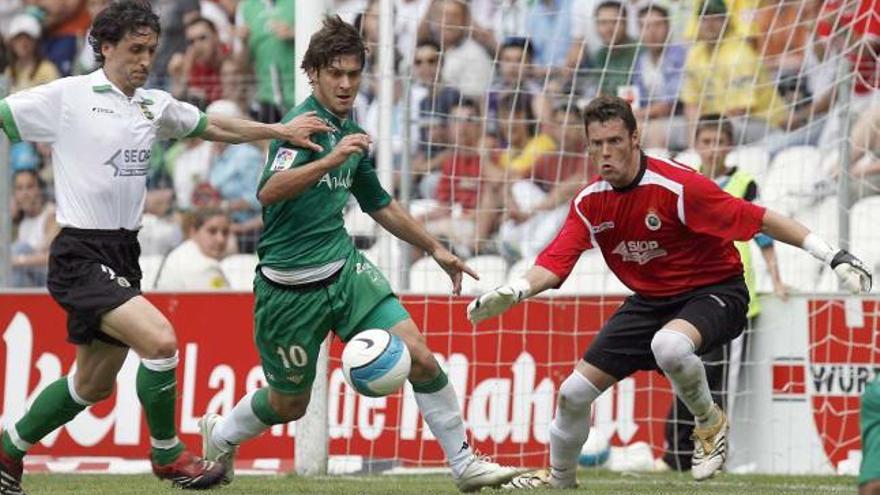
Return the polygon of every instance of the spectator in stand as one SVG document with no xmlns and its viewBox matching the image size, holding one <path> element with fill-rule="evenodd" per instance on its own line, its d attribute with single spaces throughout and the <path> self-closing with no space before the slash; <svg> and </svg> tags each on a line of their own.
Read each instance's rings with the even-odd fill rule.
<svg viewBox="0 0 880 495">
<path fill-rule="evenodd" d="M 229 218 L 225 212 L 219 209 L 208 208 L 197 210 L 189 215 L 187 232 L 189 238 L 169 253 L 163 262 L 156 281 L 156 288 L 170 290 L 214 290 L 228 288 L 229 284 L 219 264 L 225 255 L 231 230 Z"/>
<path fill-rule="evenodd" d="M 533 103 L 533 114 L 538 115 L 544 114 L 539 107 L 543 101 L 541 84 L 534 75 L 533 68 L 533 46 L 528 38 L 509 38 L 499 47 L 497 56 L 498 64 L 498 69 L 488 94 L 488 117 L 490 122 L 497 119 L 498 109 L 501 99 L 509 95 L 522 94 Z"/>
<path fill-rule="evenodd" d="M 43 27 L 42 54 L 56 66 L 63 77 L 71 74 L 73 69 L 73 63 L 78 54 L 78 42 L 89 28 L 91 20 L 85 0 L 30 0 L 31 7 L 28 11 L 40 20 Z"/>
<path fill-rule="evenodd" d="M 736 144 L 751 143 L 779 130 L 778 126 L 785 121 L 785 113 L 781 98 L 761 65 L 760 59 L 749 42 L 734 37 L 728 26 L 728 11 L 723 0 L 704 0 L 700 7 L 699 39 L 689 52 L 685 68 L 685 76 L 681 96 L 690 128 L 694 128 L 699 116 L 705 114 L 720 114 L 730 119 L 734 127 Z"/>
<path fill-rule="evenodd" d="M 621 1 L 607 0 L 597 6 L 595 15 L 597 30 L 603 46 L 598 50 L 591 64 L 592 76 L 599 93 L 618 96 L 618 92 L 622 87 L 631 85 L 632 70 L 638 50 L 637 43 L 627 35 L 626 29 L 628 16 L 626 7 Z"/>
<path fill-rule="evenodd" d="M 527 94 L 508 95 L 501 99 L 498 114 L 498 128 L 505 145 L 498 156 L 497 161 L 507 176 L 514 178 L 528 177 L 535 162 L 539 156 L 556 150 L 556 144 L 553 138 L 542 130 L 538 133 L 540 126 L 532 110 L 531 102 Z"/>
<path fill-rule="evenodd" d="M 446 152 L 449 140 L 448 117 L 452 107 L 460 101 L 461 95 L 457 90 L 444 84 L 441 79 L 443 61 L 439 45 L 433 40 L 427 39 L 419 42 L 413 62 L 414 83 L 411 88 L 410 105 L 412 127 L 410 133 L 413 151 L 412 170 L 415 181 L 419 184 L 418 193 L 423 198 L 432 198 L 437 189 L 438 169 L 447 156 Z"/>
<path fill-rule="evenodd" d="M 154 10 L 160 16 L 161 33 L 155 58 L 153 62 L 150 79 L 147 86 L 163 89 L 169 88 L 170 83 L 167 71 L 171 59 L 174 54 L 186 52 L 186 45 L 185 26 L 191 21 L 200 16 L 200 5 L 198 0 L 150 0 Z"/>
<path fill-rule="evenodd" d="M 430 25 L 432 29 L 432 38 L 439 43 L 444 61 L 442 71 L 443 82 L 455 88 L 464 95 L 474 98 L 481 98 L 489 87 L 493 72 L 493 61 L 486 49 L 468 35 L 473 29 L 468 4 L 459 0 L 438 0 L 435 4 L 436 14 L 440 21 L 438 25 Z"/>
<path fill-rule="evenodd" d="M 852 165 L 849 170 L 851 178 L 850 184 L 851 188 L 850 199 L 855 201 L 866 196 L 880 194 L 880 103 L 861 113 L 852 128 L 850 157 Z"/>
<path fill-rule="evenodd" d="M 253 90 L 252 75 L 245 73 L 234 59 L 227 58 L 222 62 L 220 70 L 220 77 L 222 89 L 222 99 L 234 102 L 238 107 L 242 114 L 248 115 L 252 118 L 256 119 L 259 109 L 254 103 L 252 97 Z"/>
<path fill-rule="evenodd" d="M 99 65 L 97 61 L 93 50 L 88 42 L 90 32 L 89 28 L 78 43 L 81 48 L 79 54 L 74 62 L 73 73 L 77 75 L 86 74 L 98 69 Z M 90 18 L 94 19 L 100 11 L 107 7 L 113 0 L 87 0 L 86 3 L 87 10 Z"/>
<path fill-rule="evenodd" d="M 596 15 L 597 7 L 605 0 L 577 0 L 572 3 L 571 20 L 571 42 L 566 61 L 566 68 L 575 69 L 585 66 L 598 52 L 606 44 L 598 32 Z M 626 35 L 632 39 L 637 39 L 640 31 L 638 23 L 638 9 L 643 6 L 643 2 L 636 0 L 623 0 L 621 3 L 627 12 L 625 28 Z M 650 4 L 656 4 L 658 0 L 654 0 Z"/>
<path fill-rule="evenodd" d="M 727 27 L 728 35 L 732 38 L 752 43 L 756 40 L 758 26 L 754 21 L 757 8 L 762 0 L 717 0 L 724 4 L 724 8 L 729 14 L 727 21 Z M 684 40 L 699 40 L 700 23 L 703 12 L 703 3 L 699 1 L 686 2 L 693 6 L 686 24 L 684 32 Z M 777 4 L 788 0 L 771 0 L 772 3 Z"/>
<path fill-rule="evenodd" d="M 518 1 L 527 2 L 532 0 L 501 0 L 499 4 L 497 0 L 453 0 L 467 6 L 470 22 L 467 32 L 470 38 L 483 47 L 486 53 L 494 53 L 497 47 L 498 40 L 505 37 L 497 37 L 492 28 L 490 20 L 496 18 L 496 14 L 502 9 Z M 439 42 L 440 36 L 439 34 L 445 22 L 444 4 L 446 0 L 431 0 L 430 5 L 419 23 L 417 34 L 417 39 L 434 39 Z M 520 36 L 526 31 L 522 29 L 513 33 Z"/>
<path fill-rule="evenodd" d="M 243 0 L 239 2 L 236 14 L 236 27 L 238 35 L 234 51 L 241 67 L 251 67 L 256 79 L 256 93 L 255 98 L 260 109 L 256 119 L 261 122 L 272 123 L 280 121 L 286 111 L 294 106 L 294 85 L 297 72 L 294 57 L 294 0 L 277 0 L 268 4 L 265 0 Z"/>
<path fill-rule="evenodd" d="M 45 287 L 49 254 L 49 246 L 59 229 L 55 219 L 55 206 L 45 198 L 45 185 L 35 170 L 26 169 L 15 172 L 13 179 L 13 206 L 12 210 L 13 224 L 16 234 L 11 249 L 12 287 Z"/>
<path fill-rule="evenodd" d="M 155 255 L 164 256 L 181 243 L 183 235 L 179 213 L 175 211 L 174 192 L 172 188 L 162 188 L 148 191 L 145 201 L 144 212 L 141 222 L 141 227 L 137 235 L 141 250 L 141 256 Z M 151 287 L 141 287 L 146 289 Z"/>
<path fill-rule="evenodd" d="M 754 203 L 758 198 L 758 186 L 751 175 L 736 168 L 726 168 L 725 159 L 733 147 L 733 127 L 728 120 L 719 115 L 708 115 L 701 118 L 697 125 L 695 140 L 695 148 L 701 160 L 700 173 L 713 180 L 720 188 L 734 196 Z M 737 385 L 727 377 L 739 376 L 739 370 L 732 368 L 732 364 L 738 365 L 745 361 L 746 341 L 749 333 L 745 332 L 728 344 L 713 350 L 701 356 L 705 366 L 707 381 L 715 402 L 725 410 L 731 405 L 726 402 L 728 387 Z M 670 468 L 681 471 L 690 470 L 694 444 L 692 437 L 694 426 L 693 416 L 681 400 L 676 398 L 676 403 L 671 405 L 667 416 L 666 433 L 667 452 L 662 459 L 664 464 L 656 464 L 661 471 Z M 761 310 L 760 299 L 756 292 L 756 283 L 749 242 L 734 241 L 743 265 L 745 282 L 749 293 L 749 303 L 747 311 L 748 322 L 746 329 L 753 328 Z M 759 233 L 752 239 L 759 248 L 773 285 L 774 294 L 782 300 L 787 299 L 788 291 L 781 279 L 772 238 L 763 233 Z"/>
<path fill-rule="evenodd" d="M 441 174 L 436 195 L 436 202 L 427 201 L 426 212 L 414 215 L 426 224 L 426 229 L 432 234 L 445 240 L 461 255 L 467 257 L 479 251 L 480 246 L 490 238 L 496 225 L 499 211 L 499 183 L 490 178 L 498 176 L 488 155 L 481 147 L 481 123 L 478 102 L 465 98 L 451 109 L 449 128 L 454 150 L 447 155 L 441 166 Z"/>
<path fill-rule="evenodd" d="M 667 148 L 675 150 L 683 150 L 688 146 L 687 123 L 683 115 L 678 115 L 680 108 L 678 101 L 681 87 L 687 50 L 684 46 L 670 42 L 670 32 L 669 11 L 658 4 L 651 3 L 639 10 L 639 18 L 641 29 L 641 43 L 635 63 L 631 82 L 638 90 L 639 103 L 635 105 L 634 112 L 640 124 L 642 144 L 645 148 Z"/>
<path fill-rule="evenodd" d="M 538 0 L 533 2 L 526 16 L 526 34 L 531 41 L 535 52 L 534 59 L 536 63 L 547 68 L 555 67 L 564 65 L 571 43 L 571 16 L 573 0 Z"/>
<path fill-rule="evenodd" d="M 500 250 L 505 257 L 514 259 L 535 257 L 551 241 L 558 231 L 568 212 L 569 202 L 590 178 L 597 173 L 595 167 L 589 167 L 586 155 L 586 137 L 580 112 L 574 105 L 563 103 L 555 108 L 546 124 L 547 131 L 559 145 L 559 151 L 541 155 L 536 162 L 529 177 L 514 182 L 511 187 L 512 204 L 508 211 L 510 218 L 502 224 L 499 232 Z"/>
<path fill-rule="evenodd" d="M 219 206 L 230 213 L 232 221 L 231 232 L 235 235 L 239 252 L 254 253 L 262 227 L 261 207 L 256 195 L 258 183 L 264 161 L 265 151 L 253 143 L 232 144 L 213 142 L 212 161 L 207 178 L 211 188 L 217 191 L 220 202 Z M 247 118 L 233 101 L 219 100 L 211 104 L 206 111 L 207 116 L 215 115 L 243 119 Z"/>
<path fill-rule="evenodd" d="M 814 21 L 817 17 L 819 4 L 817 0 L 760 0 L 753 19 L 756 46 L 765 67 L 774 78 L 782 83 L 796 76 L 805 61 Z"/>
<path fill-rule="evenodd" d="M 41 34 L 41 27 L 35 18 L 26 14 L 18 14 L 10 24 L 6 42 L 9 48 L 9 63 L 5 73 L 9 83 L 9 92 L 13 93 L 50 82 L 60 77 L 59 71 L 52 62 L 43 57 L 39 48 L 39 41 Z"/>
<path fill-rule="evenodd" d="M 177 99 L 184 99 L 201 107 L 205 107 L 222 97 L 221 66 L 227 55 L 227 51 L 225 47 L 220 41 L 215 25 L 209 19 L 198 17 L 189 22 L 185 28 L 185 34 L 187 47 L 184 53 L 175 53 L 169 61 L 168 72 L 171 82 L 171 92 Z"/>
<path fill-rule="evenodd" d="M 209 20 L 214 24 L 220 43 L 226 48 L 231 48 L 234 40 L 234 32 L 233 25 L 231 21 L 234 15 L 234 6 L 232 11 L 228 12 L 222 5 L 212 0 L 200 0 L 200 16 Z"/>
</svg>

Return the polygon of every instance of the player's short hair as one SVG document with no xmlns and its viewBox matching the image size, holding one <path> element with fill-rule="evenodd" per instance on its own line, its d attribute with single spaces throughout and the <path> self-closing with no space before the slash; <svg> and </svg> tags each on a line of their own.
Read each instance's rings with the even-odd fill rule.
<svg viewBox="0 0 880 495">
<path fill-rule="evenodd" d="M 201 23 L 206 25 L 210 31 L 216 34 L 218 32 L 215 23 L 209 19 L 200 16 L 193 19 L 186 23 L 185 29 L 187 29 L 193 26 Z"/>
<path fill-rule="evenodd" d="M 734 143 L 734 130 L 731 121 L 720 114 L 707 114 L 700 117 L 697 123 L 694 136 L 697 137 L 702 131 L 719 131 L 728 138 L 728 142 Z"/>
<path fill-rule="evenodd" d="M 359 59 L 363 68 L 366 58 L 366 48 L 362 38 L 355 27 L 343 21 L 338 15 L 324 17 L 322 28 L 312 36 L 302 62 L 301 67 L 304 71 L 319 70 L 330 66 L 333 61 L 342 56 L 353 55 Z"/>
<path fill-rule="evenodd" d="M 149 2 L 136 0 L 120 0 L 111 4 L 97 14 L 90 29 L 88 42 L 94 52 L 97 62 L 103 66 L 105 60 L 100 47 L 105 42 L 115 45 L 129 33 L 147 30 L 153 31 L 158 35 L 161 31 L 159 17 L 153 12 Z"/>
<path fill-rule="evenodd" d="M 637 130 L 637 123 L 631 107 L 630 103 L 620 97 L 608 95 L 602 95 L 595 98 L 584 108 L 583 113 L 585 129 L 588 134 L 589 124 L 594 122 L 603 123 L 616 119 L 620 119 L 624 124 L 631 135 Z"/>
</svg>

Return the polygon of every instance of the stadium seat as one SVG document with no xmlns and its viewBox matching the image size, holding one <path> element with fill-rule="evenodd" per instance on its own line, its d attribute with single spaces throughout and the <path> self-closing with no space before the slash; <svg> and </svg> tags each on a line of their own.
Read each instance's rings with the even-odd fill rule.
<svg viewBox="0 0 880 495">
<path fill-rule="evenodd" d="M 836 242 L 839 231 L 839 215 L 837 198 L 832 196 L 824 199 L 820 203 L 809 205 L 795 212 L 794 218 L 827 240 Z"/>
<path fill-rule="evenodd" d="M 648 155 L 663 158 L 669 158 L 673 155 L 668 149 L 664 148 L 648 148 L 643 151 Z"/>
<path fill-rule="evenodd" d="M 252 291 L 254 276 L 258 260 L 257 256 L 253 254 L 234 254 L 224 258 L 221 262 L 221 267 L 230 285 L 231 290 Z"/>
<path fill-rule="evenodd" d="M 700 168 L 701 160 L 699 156 L 694 149 L 688 149 L 679 153 L 675 156 L 674 160 L 678 162 L 689 166 L 697 170 Z"/>
<path fill-rule="evenodd" d="M 505 283 L 507 276 L 507 264 L 502 257 L 495 255 L 482 255 L 467 259 L 466 264 L 480 275 L 480 280 L 475 280 L 466 275 L 463 277 L 462 294 L 471 295 L 478 295 L 496 288 Z"/>
<path fill-rule="evenodd" d="M 790 216 L 801 209 L 817 203 L 821 199 L 817 194 L 816 185 L 824 176 L 822 172 L 822 155 L 817 148 L 809 146 L 797 146 L 785 150 L 776 155 L 765 178 L 759 181 L 762 200 L 768 207 Z"/>
<path fill-rule="evenodd" d="M 141 287 L 141 291 L 147 291 L 155 289 L 155 286 L 164 257 L 161 255 L 144 255 L 139 258 L 139 264 L 142 272 Z"/>
<path fill-rule="evenodd" d="M 744 146 L 732 150 L 725 160 L 728 167 L 735 167 L 752 175 L 758 179 L 763 178 L 767 172 L 769 166 L 770 158 L 769 152 L 764 148 L 760 146 Z"/>
<path fill-rule="evenodd" d="M 387 232 L 381 232 L 370 249 L 361 251 L 364 256 L 379 268 L 380 272 L 387 278 L 394 291 L 400 290 L 401 286 L 397 281 L 400 276 L 407 277 L 406 271 L 404 268 L 402 275 L 398 275 L 394 270 L 400 270 L 403 263 L 403 254 L 400 241 Z"/>
<path fill-rule="evenodd" d="M 376 235 L 376 222 L 369 215 L 365 213 L 355 204 L 347 210 L 344 216 L 345 227 L 351 237 L 364 239 L 369 244 L 371 245 Z"/>
<path fill-rule="evenodd" d="M 880 222 L 880 196 L 871 196 L 860 200 L 853 206 L 850 212 L 850 250 L 877 273 L 880 266 L 880 236 L 875 229 Z"/>
<path fill-rule="evenodd" d="M 419 294 L 452 295 L 452 284 L 451 280 L 444 270 L 430 257 L 424 257 L 417 260 L 411 265 L 409 273 L 409 291 Z"/>
<path fill-rule="evenodd" d="M 604 259 L 598 249 L 592 249 L 583 253 L 567 279 L 555 293 L 561 295 L 604 295 L 608 293 L 607 288 L 607 274 L 609 270 L 606 265 Z"/>
</svg>

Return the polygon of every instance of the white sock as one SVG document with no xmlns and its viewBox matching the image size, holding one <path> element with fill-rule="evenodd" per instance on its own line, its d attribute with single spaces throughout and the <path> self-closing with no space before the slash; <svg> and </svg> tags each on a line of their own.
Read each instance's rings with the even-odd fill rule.
<svg viewBox="0 0 880 495">
<path fill-rule="evenodd" d="M 552 477 L 565 483 L 573 482 L 576 475 L 577 462 L 583 446 L 589 436 L 590 422 L 590 406 L 601 393 L 587 378 L 578 371 L 573 371 L 560 387 L 556 413 L 550 428 L 550 464 Z"/>
<path fill-rule="evenodd" d="M 415 398 L 420 411 L 431 431 L 438 440 L 445 454 L 454 476 L 458 478 L 467 466 L 473 454 L 472 450 L 467 441 L 463 419 L 451 381 L 435 393 L 415 393 Z"/>
<path fill-rule="evenodd" d="M 658 364 L 672 383 L 676 394 L 696 418 L 697 426 L 715 425 L 719 418 L 718 409 L 714 405 L 708 385 L 704 366 L 702 361 L 695 353 L 695 345 L 688 336 L 676 331 L 661 329 L 654 336 L 651 343 L 652 351 Z"/>
<path fill-rule="evenodd" d="M 241 399 L 227 416 L 213 429 L 211 441 L 220 449 L 229 452 L 244 441 L 257 437 L 270 427 L 262 422 L 253 411 L 252 402 L 253 396 L 258 391 L 253 391 Z"/>
</svg>

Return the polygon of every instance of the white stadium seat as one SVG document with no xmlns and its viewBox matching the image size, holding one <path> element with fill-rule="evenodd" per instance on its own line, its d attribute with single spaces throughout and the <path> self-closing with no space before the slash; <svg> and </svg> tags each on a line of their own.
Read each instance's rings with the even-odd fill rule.
<svg viewBox="0 0 880 495">
<path fill-rule="evenodd" d="M 376 222 L 369 215 L 365 213 L 356 205 L 348 209 L 344 216 L 344 221 L 345 227 L 350 236 L 355 237 L 374 238 L 376 234 Z"/>
<path fill-rule="evenodd" d="M 767 172 L 769 166 L 770 158 L 769 152 L 764 148 L 760 146 L 745 146 L 733 149 L 726 159 L 726 165 L 729 167 L 735 167 L 750 174 L 759 179 L 764 177 Z"/>
<path fill-rule="evenodd" d="M 860 200 L 853 206 L 850 212 L 850 251 L 861 259 L 877 273 L 880 266 L 880 237 L 877 227 L 880 222 L 880 196 L 871 196 Z"/>
<path fill-rule="evenodd" d="M 613 276 L 607 266 L 604 259 L 598 249 L 592 249 L 583 253 L 569 276 L 563 284 L 555 293 L 561 295 L 607 295 L 613 293 L 609 275 Z"/>
<path fill-rule="evenodd" d="M 411 265 L 409 275 L 409 291 L 419 294 L 452 295 L 452 284 L 451 280 L 444 270 L 439 266 L 433 258 L 429 257 L 424 257 L 417 260 Z"/>
<path fill-rule="evenodd" d="M 691 149 L 688 149 L 677 154 L 674 159 L 678 162 L 689 166 L 697 170 L 700 168 L 701 160 L 699 156 L 695 150 Z"/>
<path fill-rule="evenodd" d="M 761 196 L 764 204 L 786 215 L 792 215 L 801 209 L 815 203 L 817 199 L 816 195 L 815 186 L 824 176 L 822 172 L 822 155 L 817 148 L 809 146 L 796 146 L 785 150 L 776 155 L 765 178 L 759 182 Z"/>
<path fill-rule="evenodd" d="M 221 262 L 221 268 L 230 284 L 230 288 L 234 290 L 253 291 L 253 282 L 258 259 L 256 255 L 252 254 L 234 254 L 224 258 Z"/>
<path fill-rule="evenodd" d="M 502 257 L 495 255 L 481 255 L 466 260 L 467 265 L 475 271 L 480 276 L 480 280 L 475 280 L 467 275 L 463 275 L 462 294 L 469 295 L 477 295 L 492 290 L 505 283 L 507 276 L 507 264 Z"/>
<path fill-rule="evenodd" d="M 144 255 L 139 258 L 139 264 L 142 272 L 141 287 L 141 291 L 146 291 L 153 290 L 164 258 L 162 255 Z"/>
</svg>

